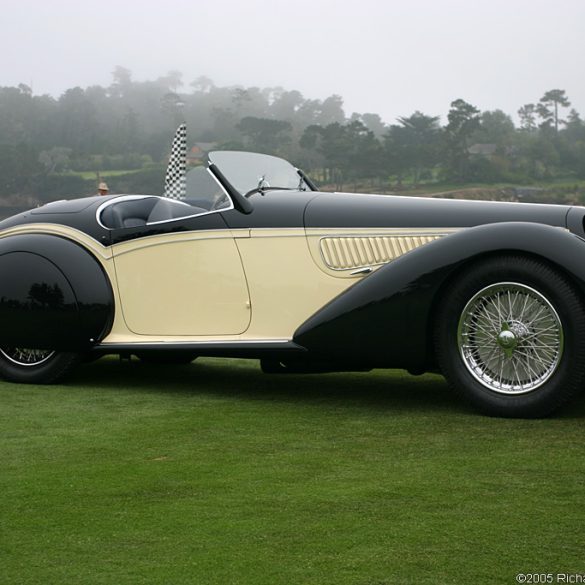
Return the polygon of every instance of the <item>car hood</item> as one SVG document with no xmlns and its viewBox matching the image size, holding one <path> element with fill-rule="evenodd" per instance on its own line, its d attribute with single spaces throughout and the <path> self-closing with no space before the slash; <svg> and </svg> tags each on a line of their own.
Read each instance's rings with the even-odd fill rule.
<svg viewBox="0 0 585 585">
<path fill-rule="evenodd" d="M 503 222 L 533 222 L 566 228 L 570 206 L 558 205 L 441 199 L 437 198 L 339 193 L 322 193 L 310 201 L 305 210 L 305 224 L 306 228 L 337 227 L 364 227 L 429 228 L 442 227 L 446 228 L 469 227 L 483 224 Z"/>
</svg>

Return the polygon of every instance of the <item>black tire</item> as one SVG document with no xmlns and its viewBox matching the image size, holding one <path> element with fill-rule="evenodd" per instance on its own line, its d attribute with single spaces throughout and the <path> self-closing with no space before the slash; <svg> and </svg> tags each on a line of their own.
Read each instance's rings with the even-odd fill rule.
<svg viewBox="0 0 585 585">
<path fill-rule="evenodd" d="M 164 365 L 185 365 L 190 363 L 196 359 L 197 355 L 195 352 L 187 350 L 174 350 L 172 351 L 154 351 L 140 352 L 135 355 L 142 361 L 149 364 Z"/>
<path fill-rule="evenodd" d="M 51 384 L 59 380 L 75 367 L 81 360 L 80 354 L 65 352 L 54 352 L 47 350 L 34 350 L 14 348 L 0 348 L 0 376 L 8 381 L 19 383 L 34 384 Z"/>
<path fill-rule="evenodd" d="M 434 327 L 435 350 L 440 369 L 451 385 L 463 398 L 487 415 L 514 418 L 539 418 L 549 415 L 568 402 L 582 389 L 585 383 L 585 307 L 577 288 L 563 275 L 545 262 L 522 256 L 506 256 L 489 259 L 465 272 L 451 285 L 451 289 L 441 301 Z"/>
</svg>

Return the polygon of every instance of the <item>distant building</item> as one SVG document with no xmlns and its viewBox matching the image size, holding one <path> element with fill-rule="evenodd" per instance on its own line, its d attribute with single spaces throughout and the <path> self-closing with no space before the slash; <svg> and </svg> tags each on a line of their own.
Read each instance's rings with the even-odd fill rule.
<svg viewBox="0 0 585 585">
<path fill-rule="evenodd" d="M 217 146 L 217 142 L 201 142 L 199 143 L 195 143 L 187 153 L 186 158 L 187 165 L 191 165 L 194 166 L 200 164 L 205 161 L 209 152 L 214 150 Z"/>
<path fill-rule="evenodd" d="M 468 154 L 481 157 L 490 158 L 496 154 L 497 146 L 496 144 L 486 143 L 476 143 L 468 148 Z"/>
</svg>

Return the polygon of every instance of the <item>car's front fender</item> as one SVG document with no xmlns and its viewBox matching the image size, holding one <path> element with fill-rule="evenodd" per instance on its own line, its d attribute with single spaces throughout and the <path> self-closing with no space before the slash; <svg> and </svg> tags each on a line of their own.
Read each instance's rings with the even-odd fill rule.
<svg viewBox="0 0 585 585">
<path fill-rule="evenodd" d="M 546 260 L 571 277 L 585 296 L 585 240 L 561 228 L 535 223 L 510 222 L 484 225 L 465 229 L 432 242 L 404 255 L 379 269 L 334 299 L 300 326 L 293 337 L 294 342 L 317 354 L 344 356 L 349 359 L 383 367 L 397 367 L 422 370 L 432 366 L 432 345 L 429 338 L 431 332 L 433 312 L 445 289 L 468 263 L 480 261 L 484 256 L 496 254 L 521 253 L 539 257 Z"/>
</svg>

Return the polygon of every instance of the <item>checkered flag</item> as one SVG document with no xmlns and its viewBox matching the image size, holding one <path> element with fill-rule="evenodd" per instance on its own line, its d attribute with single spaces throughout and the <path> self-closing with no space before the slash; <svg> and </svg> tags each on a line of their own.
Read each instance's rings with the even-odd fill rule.
<svg viewBox="0 0 585 585">
<path fill-rule="evenodd" d="M 164 197 L 176 199 L 184 199 L 186 196 L 186 150 L 187 146 L 186 139 L 186 124 L 182 123 L 178 128 L 175 134 L 171 148 L 171 152 L 165 178 Z"/>
</svg>

